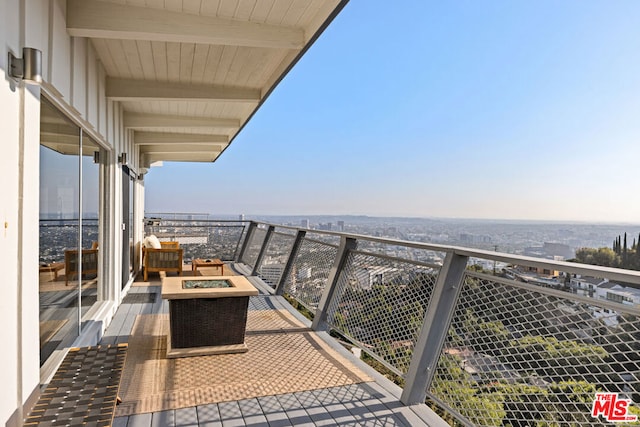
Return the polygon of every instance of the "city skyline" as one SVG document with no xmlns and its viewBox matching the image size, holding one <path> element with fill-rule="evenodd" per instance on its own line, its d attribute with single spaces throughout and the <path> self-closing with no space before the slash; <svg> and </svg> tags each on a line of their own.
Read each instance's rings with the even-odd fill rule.
<svg viewBox="0 0 640 427">
<path fill-rule="evenodd" d="M 636 120 L 640 112 L 640 4 L 626 0 L 611 4 L 599 1 L 533 2 L 510 4 L 496 1 L 435 4 L 409 1 L 401 8 L 381 8 L 379 2 L 351 1 L 293 70 L 286 77 L 216 163 L 169 163 L 151 169 L 145 180 L 146 210 L 169 212 L 175 209 L 216 214 L 275 215 L 359 215 L 404 217 L 497 219 L 640 223 L 640 201 L 634 193 L 636 159 L 640 157 L 640 123 Z"/>
</svg>

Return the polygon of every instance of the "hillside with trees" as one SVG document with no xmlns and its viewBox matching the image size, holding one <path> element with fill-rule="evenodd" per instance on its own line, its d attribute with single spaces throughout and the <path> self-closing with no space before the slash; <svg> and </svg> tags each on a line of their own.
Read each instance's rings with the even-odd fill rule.
<svg viewBox="0 0 640 427">
<path fill-rule="evenodd" d="M 611 248 L 604 247 L 598 248 L 581 248 L 576 250 L 576 254 L 575 261 L 581 263 L 609 267 L 613 267 L 634 270 L 640 270 L 640 235 L 634 239 L 630 246 L 628 244 L 627 235 L 625 232 L 624 236 L 619 236 L 614 240 Z"/>
</svg>

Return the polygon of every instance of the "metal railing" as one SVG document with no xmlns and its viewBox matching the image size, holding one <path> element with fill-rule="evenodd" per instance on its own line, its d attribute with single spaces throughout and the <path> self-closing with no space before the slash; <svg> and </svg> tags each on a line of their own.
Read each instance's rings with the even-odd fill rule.
<svg viewBox="0 0 640 427">
<path fill-rule="evenodd" d="M 235 261 L 245 235 L 248 222 L 229 220 L 171 219 L 165 219 L 158 217 L 148 217 L 144 221 L 146 235 L 155 234 L 161 241 L 178 241 L 184 250 L 183 259 L 188 262 L 197 258 L 218 258 L 224 261 Z"/>
<path fill-rule="evenodd" d="M 640 298 L 635 299 L 640 287 L 640 272 L 554 261 L 451 246 L 426 244 L 252 222 L 234 246 L 241 247 L 234 260 L 243 262 L 273 287 L 276 294 L 287 294 L 313 313 L 313 328 L 318 331 L 332 329 L 398 377 L 403 389 L 401 400 L 408 405 L 426 401 L 446 420 L 455 425 L 488 426 L 575 426 L 608 425 L 605 416 L 613 414 L 613 404 L 601 403 L 595 406 L 600 417 L 591 416 L 597 393 L 611 393 L 629 405 L 628 416 L 639 415 L 640 394 Z M 523 281 L 532 274 L 516 274 L 522 266 L 561 272 L 559 278 Z M 494 272 L 474 267 L 472 259 L 501 264 Z M 573 284 L 585 277 L 600 285 L 586 291 Z"/>
</svg>

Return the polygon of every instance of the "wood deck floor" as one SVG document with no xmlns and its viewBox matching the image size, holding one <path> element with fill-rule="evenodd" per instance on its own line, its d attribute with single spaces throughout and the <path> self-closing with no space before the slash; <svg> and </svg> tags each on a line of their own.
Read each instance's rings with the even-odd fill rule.
<svg viewBox="0 0 640 427">
<path fill-rule="evenodd" d="M 405 406 L 398 400 L 400 389 L 358 360 L 323 332 L 317 335 L 343 356 L 348 358 L 375 381 L 325 388 L 321 388 L 267 396 L 260 396 L 237 400 L 164 411 L 116 417 L 113 425 L 118 427 L 197 426 L 323 426 L 331 425 L 360 426 L 439 426 L 447 425 L 424 405 Z M 160 280 L 155 276 L 152 282 L 133 284 L 102 339 L 102 344 L 116 344 L 128 342 L 137 316 L 141 314 L 159 314 L 168 313 L 168 303 L 161 299 Z M 282 297 L 270 295 L 265 285 L 258 278 L 249 278 L 261 292 L 260 296 L 252 298 L 249 309 L 264 309 L 266 299 L 269 306 L 287 310 L 299 319 L 304 320 Z"/>
</svg>

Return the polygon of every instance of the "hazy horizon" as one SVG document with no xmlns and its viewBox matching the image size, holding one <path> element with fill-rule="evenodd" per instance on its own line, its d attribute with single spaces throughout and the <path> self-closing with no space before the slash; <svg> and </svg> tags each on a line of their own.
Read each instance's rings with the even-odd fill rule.
<svg viewBox="0 0 640 427">
<path fill-rule="evenodd" d="M 524 223 L 559 224 L 594 225 L 607 225 L 636 226 L 640 227 L 640 222 L 612 221 L 565 220 L 551 220 L 500 218 L 443 217 L 395 216 L 356 214 L 332 214 L 328 213 L 324 214 L 267 214 L 227 213 L 196 212 L 166 211 L 153 211 L 147 210 L 144 215 L 163 214 L 168 214 L 186 216 L 186 215 L 197 216 L 206 215 L 215 220 L 216 216 L 221 217 L 231 217 L 236 220 L 242 214 L 247 221 L 256 218 L 298 218 L 302 219 L 323 218 L 358 218 L 381 219 L 404 219 L 411 220 L 475 222 L 490 222 L 494 223 L 499 222 Z"/>
</svg>

